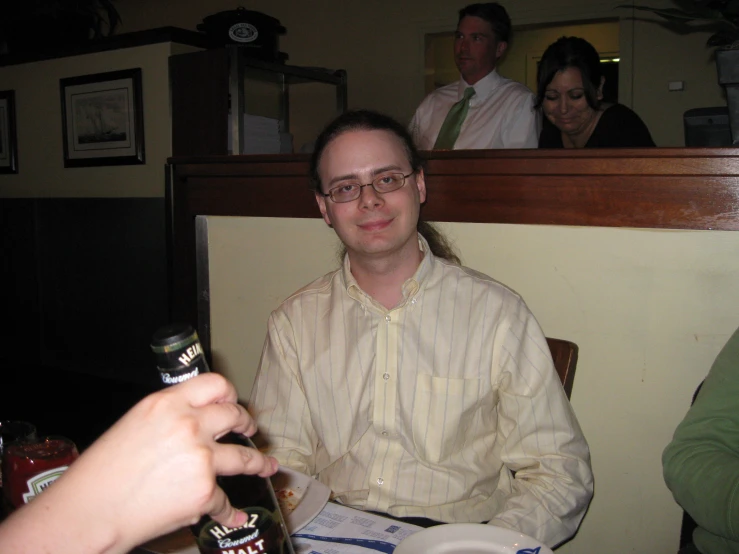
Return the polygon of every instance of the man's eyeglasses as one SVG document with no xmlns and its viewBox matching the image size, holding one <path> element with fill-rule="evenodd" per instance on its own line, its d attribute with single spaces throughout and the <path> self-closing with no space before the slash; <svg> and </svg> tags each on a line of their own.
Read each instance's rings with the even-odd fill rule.
<svg viewBox="0 0 739 554">
<path fill-rule="evenodd" d="M 327 193 L 323 193 L 319 191 L 322 196 L 329 197 L 334 203 L 344 203 L 353 201 L 359 198 L 363 187 L 370 186 L 379 194 L 383 194 L 395 191 L 403 187 L 408 177 L 412 176 L 416 172 L 412 172 L 407 175 L 400 173 L 383 174 L 377 177 L 370 183 L 366 184 L 362 184 L 358 182 L 347 182 L 339 186 L 332 189 Z"/>
</svg>

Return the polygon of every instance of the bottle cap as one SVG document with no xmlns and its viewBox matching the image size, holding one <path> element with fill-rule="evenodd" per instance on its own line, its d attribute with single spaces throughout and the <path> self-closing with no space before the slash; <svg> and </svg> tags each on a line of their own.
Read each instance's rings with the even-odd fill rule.
<svg viewBox="0 0 739 554">
<path fill-rule="evenodd" d="M 160 328 L 156 331 L 152 339 L 151 346 L 155 353 L 158 351 L 166 351 L 178 348 L 178 343 L 185 341 L 191 337 L 195 332 L 190 324 L 178 323 L 174 323 Z"/>
</svg>

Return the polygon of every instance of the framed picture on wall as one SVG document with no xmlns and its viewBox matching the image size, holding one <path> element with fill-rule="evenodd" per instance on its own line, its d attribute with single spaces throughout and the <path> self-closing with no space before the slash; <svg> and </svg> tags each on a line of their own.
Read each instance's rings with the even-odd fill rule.
<svg viewBox="0 0 739 554">
<path fill-rule="evenodd" d="M 145 164 L 141 68 L 125 70 L 60 79 L 64 157 L 64 167 L 82 167 L 112 165 Z"/>
<path fill-rule="evenodd" d="M 15 92 L 12 90 L 0 91 L 0 173 L 18 173 L 17 148 L 17 137 L 15 111 Z"/>
</svg>

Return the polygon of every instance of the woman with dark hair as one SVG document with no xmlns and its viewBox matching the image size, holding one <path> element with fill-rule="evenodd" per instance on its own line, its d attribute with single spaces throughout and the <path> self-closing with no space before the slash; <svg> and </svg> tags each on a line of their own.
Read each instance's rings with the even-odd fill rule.
<svg viewBox="0 0 739 554">
<path fill-rule="evenodd" d="M 539 64 L 537 80 L 538 86 L 536 107 L 540 107 L 545 117 L 538 148 L 599 148 L 622 147 L 650 147 L 655 146 L 647 127 L 635 112 L 623 105 L 603 102 L 603 87 L 605 79 L 601 71 L 599 54 L 590 43 L 580 37 L 562 37 L 548 47 Z"/>
</svg>

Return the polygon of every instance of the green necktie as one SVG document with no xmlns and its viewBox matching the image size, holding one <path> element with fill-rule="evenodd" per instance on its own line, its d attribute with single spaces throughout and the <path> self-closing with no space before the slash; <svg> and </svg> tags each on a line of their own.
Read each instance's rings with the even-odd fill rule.
<svg viewBox="0 0 739 554">
<path fill-rule="evenodd" d="M 472 86 L 465 89 L 463 98 L 451 107 L 442 125 L 435 143 L 433 149 L 453 149 L 468 111 L 470 98 L 475 94 L 475 90 Z"/>
</svg>

